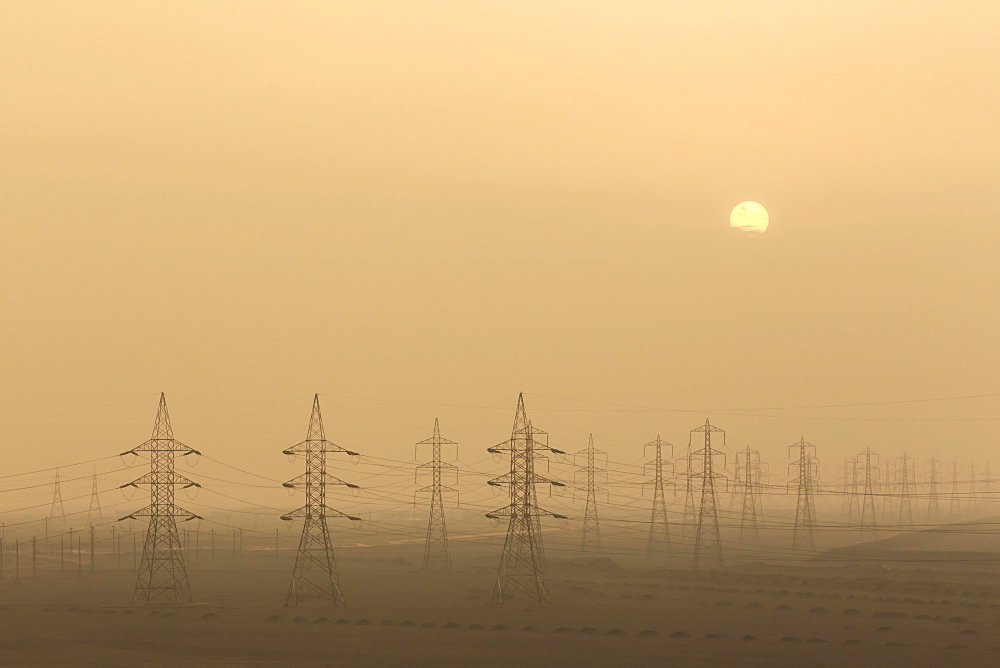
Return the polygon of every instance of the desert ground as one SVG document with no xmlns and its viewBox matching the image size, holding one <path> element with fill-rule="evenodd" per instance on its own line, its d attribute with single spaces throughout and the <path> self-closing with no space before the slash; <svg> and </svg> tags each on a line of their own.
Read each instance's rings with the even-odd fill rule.
<svg viewBox="0 0 1000 668">
<path fill-rule="evenodd" d="M 1000 580 L 995 553 L 917 550 L 925 542 L 941 541 L 940 534 L 893 538 L 829 550 L 812 560 L 783 563 L 739 558 L 721 569 L 690 570 L 689 555 L 646 557 L 616 547 L 611 536 L 600 554 L 558 549 L 575 537 L 572 532 L 547 531 L 547 582 L 551 605 L 518 599 L 500 608 L 487 605 L 503 536 L 485 534 L 478 540 L 452 540 L 454 568 L 450 573 L 422 571 L 420 540 L 394 540 L 348 529 L 337 532 L 337 555 L 346 607 L 283 607 L 294 554 L 294 534 L 277 548 L 262 536 L 246 538 L 241 551 L 219 537 L 214 563 L 203 539 L 186 553 L 194 604 L 175 606 L 129 605 L 135 577 L 130 552 L 96 551 L 92 570 L 87 549 L 60 558 L 51 550 L 36 557 L 35 571 L 22 543 L 16 574 L 7 548 L 0 594 L 0 659 L 5 664 L 208 664 L 453 665 L 613 665 L 632 664 L 713 665 L 991 665 L 1000 661 Z"/>
</svg>

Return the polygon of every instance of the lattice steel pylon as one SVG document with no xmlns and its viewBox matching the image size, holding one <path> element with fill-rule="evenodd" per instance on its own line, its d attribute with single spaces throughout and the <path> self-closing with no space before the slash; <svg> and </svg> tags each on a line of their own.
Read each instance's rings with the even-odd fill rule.
<svg viewBox="0 0 1000 668">
<path fill-rule="evenodd" d="M 61 493 L 60 471 L 57 465 L 55 474 L 53 498 L 48 519 L 61 523 L 65 522 L 66 516 Z"/>
<path fill-rule="evenodd" d="M 875 531 L 877 527 L 875 508 L 875 487 L 878 475 L 878 454 L 873 452 L 870 447 L 857 456 L 855 462 L 859 477 L 863 476 L 863 495 L 861 503 L 859 528 L 863 531 Z"/>
<path fill-rule="evenodd" d="M 898 523 L 901 526 L 912 526 L 913 522 L 912 506 L 911 495 L 912 487 L 915 482 L 915 466 L 913 458 L 904 453 L 903 456 L 897 459 L 896 475 L 900 491 Z"/>
<path fill-rule="evenodd" d="M 92 478 L 92 489 L 90 503 L 87 517 L 89 526 L 93 526 L 102 522 L 102 513 L 99 496 L 97 480 L 96 466 Z"/>
<path fill-rule="evenodd" d="M 715 473 L 713 461 L 716 456 L 725 456 L 724 451 L 712 448 L 712 434 L 718 433 L 722 434 L 723 442 L 725 448 L 725 430 L 712 426 L 707 418 L 704 425 L 692 430 L 689 435 L 689 450 L 693 446 L 692 440 L 695 433 L 703 433 L 704 437 L 703 446 L 693 455 L 699 466 L 699 472 L 693 476 L 701 481 L 700 492 L 700 501 L 698 510 L 693 559 L 693 567 L 696 571 L 701 564 L 706 553 L 710 554 L 719 568 L 724 565 L 717 503 L 716 480 L 724 478 L 723 474 Z"/>
<path fill-rule="evenodd" d="M 793 530 L 792 545 L 792 550 L 815 550 L 814 530 L 815 508 L 814 500 L 815 478 L 818 473 L 818 466 L 815 455 L 816 446 L 806 442 L 801 436 L 800 441 L 788 448 L 798 450 L 798 459 L 790 464 L 797 469 L 797 477 L 792 481 L 797 487 L 796 513 Z"/>
<path fill-rule="evenodd" d="M 743 487 L 742 509 L 740 524 L 740 540 L 742 541 L 746 533 L 752 534 L 755 541 L 759 541 L 759 521 L 763 514 L 760 495 L 761 489 L 761 464 L 759 451 L 750 449 L 749 444 L 746 449 L 737 453 L 736 470 Z"/>
<path fill-rule="evenodd" d="M 958 464 L 956 460 L 952 460 L 952 471 L 951 488 L 949 509 L 949 513 L 953 518 L 961 513 L 961 506 L 959 492 L 959 485 L 960 475 L 958 469 Z"/>
<path fill-rule="evenodd" d="M 326 469 L 326 453 L 344 453 L 354 457 L 359 454 L 326 440 L 318 393 L 315 395 L 306 439 L 284 450 L 285 455 L 304 455 L 306 472 L 282 484 L 286 489 L 305 488 L 306 505 L 280 517 L 283 521 L 303 520 L 303 528 L 285 604 L 291 606 L 313 603 L 320 604 L 343 605 L 345 600 L 340 584 L 327 518 L 331 517 L 344 518 L 356 521 L 360 519 L 329 507 L 326 503 L 326 485 L 343 485 L 356 490 L 358 486 L 344 481 L 328 473 Z"/>
<path fill-rule="evenodd" d="M 550 603 L 544 584 L 544 556 L 540 526 L 540 518 L 547 515 L 566 520 L 565 516 L 543 510 L 537 505 L 536 484 L 547 484 L 561 487 L 565 484 L 535 474 L 535 454 L 541 451 L 550 451 L 557 454 L 566 454 L 537 439 L 546 433 L 535 429 L 527 418 L 522 395 L 519 395 L 514 423 L 510 439 L 487 450 L 493 454 L 508 452 L 510 456 L 510 472 L 487 482 L 494 486 L 507 486 L 509 491 L 509 504 L 485 516 L 491 519 L 509 517 L 508 528 L 496 580 L 489 605 L 502 605 L 519 595 L 527 595 L 540 603 Z"/>
<path fill-rule="evenodd" d="M 602 548 L 597 499 L 597 493 L 605 490 L 596 484 L 597 475 L 606 471 L 596 467 L 596 460 L 599 455 L 607 455 L 604 451 L 595 449 L 592 435 L 590 433 L 588 447 L 575 453 L 576 457 L 582 455 L 586 457 L 586 465 L 577 467 L 577 473 L 586 473 L 586 504 L 581 537 L 581 550 L 598 549 Z"/>
<path fill-rule="evenodd" d="M 697 519 L 697 512 L 695 506 L 695 498 L 694 481 L 696 474 L 694 467 L 694 451 L 689 439 L 687 451 L 684 457 L 685 461 L 685 491 L 684 510 L 681 529 L 684 536 L 690 535 L 694 533 Z"/>
<path fill-rule="evenodd" d="M 432 461 L 416 466 L 415 478 L 421 471 L 430 470 L 432 478 L 431 485 L 418 489 L 414 493 L 430 493 L 431 497 L 423 563 L 423 570 L 442 569 L 450 572 L 452 566 L 449 548 L 443 497 L 445 493 L 458 494 L 458 490 L 442 485 L 442 474 L 444 470 L 457 470 L 456 466 L 442 461 L 441 445 L 458 445 L 453 441 L 442 438 L 440 434 L 439 421 L 435 417 L 433 435 L 428 439 L 418 442 L 416 446 L 431 445 Z"/>
<path fill-rule="evenodd" d="M 940 522 L 939 495 L 938 484 L 939 486 L 938 470 L 937 465 L 939 461 L 932 457 L 929 462 L 930 467 L 928 481 L 928 498 L 927 519 L 929 523 L 936 524 Z"/>
<path fill-rule="evenodd" d="M 671 553 L 671 541 L 667 511 L 663 487 L 664 483 L 663 470 L 664 463 L 663 452 L 664 447 L 670 448 L 670 457 L 673 458 L 673 444 L 663 441 L 658 434 L 655 440 L 644 445 L 644 454 L 650 448 L 654 449 L 653 459 L 645 463 L 644 470 L 653 467 L 653 478 L 645 483 L 653 485 L 653 497 L 649 533 L 647 541 L 647 555 L 651 556 L 660 553 Z"/>
<path fill-rule="evenodd" d="M 144 517 L 149 518 L 138 574 L 132 598 L 132 603 L 157 604 L 191 603 L 191 594 L 176 519 L 193 520 L 201 517 L 175 505 L 175 487 L 188 488 L 201 486 L 174 470 L 175 456 L 199 455 L 198 451 L 174 439 L 165 396 L 161 393 L 151 438 L 140 445 L 122 454 L 122 456 L 147 453 L 150 460 L 150 472 L 120 487 L 148 485 L 150 489 L 150 504 L 140 510 L 123 517 L 119 521 Z"/>
</svg>

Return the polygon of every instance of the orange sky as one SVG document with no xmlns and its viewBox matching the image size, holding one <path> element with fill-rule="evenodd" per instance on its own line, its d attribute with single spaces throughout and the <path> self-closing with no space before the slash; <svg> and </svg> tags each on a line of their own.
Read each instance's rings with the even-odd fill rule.
<svg viewBox="0 0 1000 668">
<path fill-rule="evenodd" d="M 0 314 L 0 470 L 12 472 L 117 453 L 148 437 L 159 390 L 168 392 L 178 437 L 219 459 L 294 476 L 279 448 L 303 438 L 312 393 L 442 404 L 432 406 L 325 397 L 329 437 L 368 453 L 407 459 L 438 417 L 470 461 L 508 435 L 518 390 L 527 393 L 529 415 L 565 450 L 584 448 L 588 431 L 614 459 L 631 461 L 657 432 L 678 444 L 707 416 L 727 430 L 731 445 L 754 445 L 783 474 L 786 445 L 805 435 L 834 472 L 845 457 L 869 445 L 885 453 L 989 459 L 1000 423 L 999 398 L 879 407 L 763 411 L 767 418 L 724 409 L 832 404 L 997 393 L 997 281 L 1000 67 L 996 2 L 384 2 L 6 2 L 0 9 L 0 129 Z M 766 204 L 772 224 L 764 236 L 748 237 L 728 229 L 729 210 L 747 198 Z M 600 407 L 553 397 L 694 410 L 690 413 L 559 410 Z M 972 417 L 998 420 L 913 421 Z"/>
</svg>

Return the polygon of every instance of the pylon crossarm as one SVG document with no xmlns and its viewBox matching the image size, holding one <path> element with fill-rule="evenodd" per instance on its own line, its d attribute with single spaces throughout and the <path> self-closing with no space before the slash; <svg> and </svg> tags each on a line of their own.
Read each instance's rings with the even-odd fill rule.
<svg viewBox="0 0 1000 668">
<path fill-rule="evenodd" d="M 139 485 L 172 485 L 181 486 L 185 488 L 202 486 L 181 474 L 169 470 L 167 471 L 152 471 L 131 482 L 120 486 L 122 488 L 129 486 L 137 487 Z"/>
<path fill-rule="evenodd" d="M 311 479 L 313 484 L 343 485 L 349 488 L 356 489 L 360 487 L 355 484 L 346 482 L 338 478 L 327 473 L 320 474 L 313 474 Z M 283 487 L 287 488 L 306 487 L 310 479 L 308 473 L 304 473 L 282 484 Z"/>
<path fill-rule="evenodd" d="M 346 449 L 327 440 L 307 439 L 296 444 L 282 451 L 282 454 L 288 455 L 303 454 L 307 452 L 340 453 L 344 453 L 353 456 L 359 456 L 359 453 Z"/>
<path fill-rule="evenodd" d="M 172 452 L 184 455 L 188 455 L 192 454 L 201 455 L 199 451 L 173 438 L 155 438 L 148 440 L 128 451 L 122 453 L 118 456 L 133 455 L 138 455 L 139 453 L 158 452 Z"/>
</svg>

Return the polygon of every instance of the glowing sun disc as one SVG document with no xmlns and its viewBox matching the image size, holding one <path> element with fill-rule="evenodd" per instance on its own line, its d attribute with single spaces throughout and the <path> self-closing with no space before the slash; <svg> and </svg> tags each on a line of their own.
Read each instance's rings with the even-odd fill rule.
<svg viewBox="0 0 1000 668">
<path fill-rule="evenodd" d="M 739 230 L 758 233 L 762 233 L 766 231 L 769 221 L 769 217 L 765 208 L 760 204 L 754 201 L 746 201 L 737 205 L 732 211 L 730 218 L 731 227 Z"/>
</svg>

